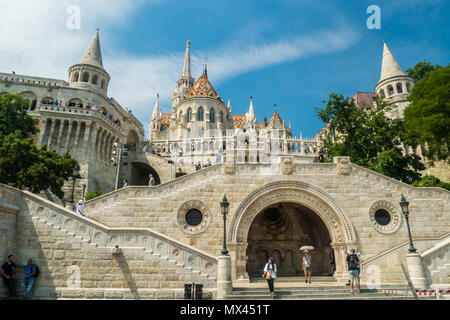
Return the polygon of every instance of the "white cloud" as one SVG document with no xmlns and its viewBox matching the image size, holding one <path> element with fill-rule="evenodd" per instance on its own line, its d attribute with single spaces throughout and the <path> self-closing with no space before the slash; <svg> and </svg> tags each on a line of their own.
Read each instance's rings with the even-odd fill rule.
<svg viewBox="0 0 450 320">
<path fill-rule="evenodd" d="M 130 107 L 146 128 L 151 114 L 157 91 L 160 95 L 163 112 L 169 112 L 172 94 L 182 67 L 184 50 L 165 54 L 149 55 L 144 57 L 131 54 L 124 48 L 115 48 L 110 26 L 129 27 L 133 16 L 144 5 L 144 1 L 128 0 L 115 1 L 99 0 L 94 1 L 84 0 L 75 1 L 63 0 L 16 0 L 14 1 L 2 1 L 0 15 L 0 71 L 7 72 L 14 70 L 18 74 L 67 79 L 67 69 L 81 58 L 96 28 L 100 26 L 100 36 L 103 52 L 103 64 L 111 76 L 109 92 L 122 106 Z M 194 75 L 199 76 L 204 55 L 208 56 L 208 75 L 213 82 L 217 83 L 244 73 L 314 54 L 323 54 L 345 49 L 357 40 L 358 34 L 344 26 L 334 30 L 322 30 L 309 35 L 304 35 L 257 44 L 237 42 L 228 43 L 216 49 L 202 51 L 201 48 L 191 47 Z M 68 17 L 67 8 L 73 4 L 79 6 L 81 11 L 81 30 L 71 30 L 66 27 Z M 160 0 L 154 0 L 149 4 L 159 4 Z"/>
</svg>

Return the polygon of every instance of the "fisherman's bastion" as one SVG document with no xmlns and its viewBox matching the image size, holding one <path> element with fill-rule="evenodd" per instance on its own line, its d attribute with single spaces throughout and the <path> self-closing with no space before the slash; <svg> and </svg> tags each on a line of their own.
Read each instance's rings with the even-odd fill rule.
<svg viewBox="0 0 450 320">
<path fill-rule="evenodd" d="M 0 184 L 0 255 L 4 261 L 9 254 L 14 254 L 18 265 L 30 258 L 40 267 L 40 275 L 33 289 L 35 299 L 184 299 L 184 284 L 202 284 L 202 299 L 259 299 L 270 295 L 251 286 L 259 281 L 268 256 L 274 257 L 278 267 L 279 282 L 302 279 L 300 246 L 311 246 L 313 283 L 320 288 L 341 286 L 344 290 L 347 280 L 346 249 L 355 248 L 360 252 L 362 284 L 372 289 L 367 297 L 378 298 L 386 288 L 404 288 L 407 281 L 403 266 L 416 290 L 450 285 L 450 192 L 440 188 L 417 188 L 351 163 L 348 157 L 335 157 L 333 163 L 317 163 L 313 161 L 320 149 L 320 132 L 313 138 L 297 137 L 277 112 L 259 122 L 255 115 L 255 107 L 251 97 L 246 115 L 233 115 L 231 100 L 224 101 L 208 79 L 207 64 L 197 80 L 191 74 L 191 43 L 187 41 L 184 61 L 173 96 L 171 113 L 161 113 L 158 96 L 150 116 L 147 138 L 143 125 L 129 110 L 107 95 L 110 78 L 102 59 L 98 29 L 81 60 L 69 68 L 67 81 L 6 73 L 0 73 L 0 93 L 18 93 L 30 101 L 29 115 L 39 120 L 40 133 L 34 138 L 38 147 L 45 146 L 60 153 L 69 152 L 80 164 L 80 178 L 76 180 L 75 203 L 86 193 L 98 190 L 106 193 L 87 202 L 82 216 L 50 195 L 36 194 Z M 380 80 L 375 84 L 374 93 L 356 93 L 354 97 L 357 106 L 371 106 L 377 93 L 397 105 L 389 117 L 401 117 L 414 81 L 402 71 L 384 42 Z M 399 204 L 403 195 L 409 203 L 409 224 L 416 253 L 411 251 L 406 218 Z M 308 292 L 300 290 L 290 298 L 308 297 Z M 329 276 L 330 260 L 335 261 L 336 271 Z M 149 186 L 149 173 L 156 179 L 156 186 Z M 7 295 L 3 281 L 0 285 L 0 295 Z M 448 180 L 448 169 L 444 168 L 442 178 Z M 66 189 L 69 194 L 72 181 L 68 181 Z M 347 298 L 339 291 L 335 298 Z M 122 188 L 124 178 L 130 184 Z"/>
</svg>

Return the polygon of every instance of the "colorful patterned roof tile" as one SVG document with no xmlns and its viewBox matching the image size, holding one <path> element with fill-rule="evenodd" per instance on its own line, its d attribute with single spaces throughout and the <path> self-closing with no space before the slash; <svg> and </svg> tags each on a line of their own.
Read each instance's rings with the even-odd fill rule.
<svg viewBox="0 0 450 320">
<path fill-rule="evenodd" d="M 192 98 L 208 98 L 213 99 L 219 101 L 223 103 L 222 99 L 219 96 L 213 87 L 208 79 L 206 74 L 204 72 L 195 83 L 192 88 L 188 91 L 183 99 L 183 101 Z"/>
</svg>

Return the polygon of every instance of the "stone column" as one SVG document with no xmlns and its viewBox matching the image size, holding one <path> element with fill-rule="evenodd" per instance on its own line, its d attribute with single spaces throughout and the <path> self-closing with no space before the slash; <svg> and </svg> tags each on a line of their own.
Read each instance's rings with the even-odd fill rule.
<svg viewBox="0 0 450 320">
<path fill-rule="evenodd" d="M 39 139 L 38 146 L 38 148 L 41 148 L 42 146 L 43 138 L 45 134 L 45 132 L 47 128 L 47 118 L 42 118 L 41 121 L 41 127 Z"/>
<path fill-rule="evenodd" d="M 87 121 L 85 126 L 85 130 L 83 147 L 84 149 L 82 153 L 85 155 L 85 160 L 88 161 L 91 153 L 91 149 L 92 149 L 94 145 L 95 148 L 95 141 L 91 141 L 91 144 L 89 144 L 90 140 L 90 135 L 91 131 L 94 127 L 95 124 L 91 121 Z"/>
<path fill-rule="evenodd" d="M 336 271 L 334 274 L 334 278 L 339 281 L 344 281 L 348 279 L 348 271 L 346 263 L 346 255 L 344 251 L 348 246 L 348 248 L 352 247 L 352 244 L 340 243 L 331 243 L 331 246 L 334 250 L 335 259 L 336 267 Z"/>
<path fill-rule="evenodd" d="M 406 258 L 407 264 L 408 269 L 411 280 L 413 284 L 416 289 L 427 289 L 428 287 L 427 279 L 425 274 L 425 270 L 422 258 L 419 253 L 415 252 L 416 253 L 408 253 Z"/>
<path fill-rule="evenodd" d="M 227 256 L 222 255 L 218 257 L 218 262 L 217 285 L 217 299 L 224 299 L 227 294 L 231 293 L 232 289 L 231 274 L 231 256 L 227 255 Z"/>
<path fill-rule="evenodd" d="M 49 136 L 47 144 L 48 150 L 50 150 L 51 143 L 53 139 L 53 135 L 56 124 L 56 119 L 52 119 L 51 127 Z"/>
<path fill-rule="evenodd" d="M 73 125 L 73 121 L 70 121 L 69 124 L 65 146 L 63 152 L 66 152 L 68 149 L 71 138 L 71 136 Z"/>
<path fill-rule="evenodd" d="M 81 129 L 81 123 L 80 121 L 77 125 L 77 130 L 74 138 L 75 138 L 74 146 L 73 157 L 76 158 L 77 153 L 78 153 L 79 137 Z"/>
<path fill-rule="evenodd" d="M 55 150 L 59 150 L 61 146 L 62 132 L 63 134 L 64 125 L 64 121 L 62 120 L 60 120 L 60 124 L 59 129 L 58 136 L 57 138 Z"/>
<path fill-rule="evenodd" d="M 250 281 L 248 274 L 246 270 L 246 253 L 248 245 L 247 243 L 228 243 L 228 247 L 229 247 L 232 258 L 232 280 L 239 282 L 249 283 Z"/>
</svg>

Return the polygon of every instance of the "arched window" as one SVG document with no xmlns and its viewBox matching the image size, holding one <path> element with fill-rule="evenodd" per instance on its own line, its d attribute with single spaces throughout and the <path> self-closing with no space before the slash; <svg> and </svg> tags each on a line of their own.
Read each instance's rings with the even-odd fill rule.
<svg viewBox="0 0 450 320">
<path fill-rule="evenodd" d="M 72 82 L 78 82 L 79 80 L 79 72 L 75 72 L 73 75 L 72 80 Z"/>
<path fill-rule="evenodd" d="M 97 85 L 98 81 L 98 75 L 94 75 L 92 79 L 92 84 Z"/>
<path fill-rule="evenodd" d="M 387 88 L 389 96 L 392 96 L 394 94 L 394 90 L 392 86 L 390 84 Z"/>
<path fill-rule="evenodd" d="M 89 74 L 88 72 L 84 72 L 82 76 L 82 82 L 88 82 L 89 80 Z"/>
<path fill-rule="evenodd" d="M 50 97 L 46 97 L 41 100 L 41 104 L 53 104 L 54 100 L 54 99 Z"/>
<path fill-rule="evenodd" d="M 204 111 L 202 107 L 199 107 L 198 111 L 197 112 L 197 121 L 203 121 L 204 119 Z"/>
<path fill-rule="evenodd" d="M 220 122 L 218 123 L 223 123 L 223 111 L 221 111 L 219 115 L 218 121 Z"/>
<path fill-rule="evenodd" d="M 406 90 L 409 94 L 410 90 L 410 84 L 408 81 L 406 84 Z"/>
<path fill-rule="evenodd" d="M 186 116 L 186 120 L 188 123 L 192 121 L 192 111 L 190 107 L 187 111 Z"/>
<path fill-rule="evenodd" d="M 106 83 L 105 79 L 102 79 L 101 84 L 101 88 L 104 89 L 105 89 L 105 85 Z"/>
<path fill-rule="evenodd" d="M 397 89 L 397 93 L 403 93 L 402 84 L 401 83 L 397 83 L 396 87 Z"/>
<path fill-rule="evenodd" d="M 215 123 L 215 112 L 213 108 L 211 108 L 209 112 L 209 122 L 211 123 Z"/>
</svg>

